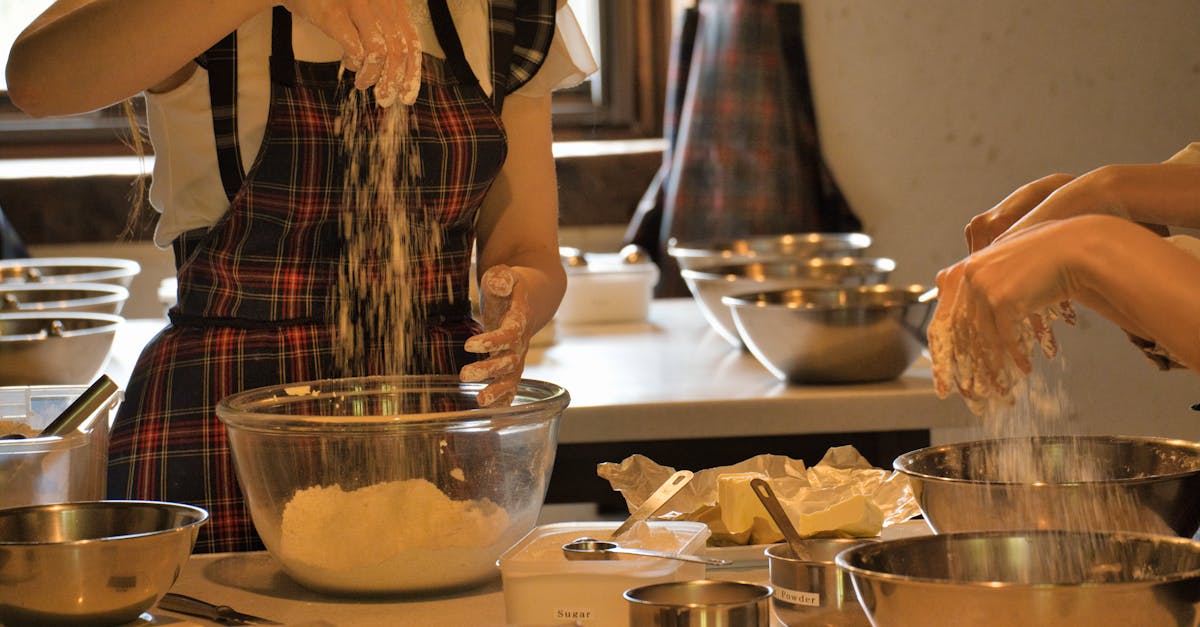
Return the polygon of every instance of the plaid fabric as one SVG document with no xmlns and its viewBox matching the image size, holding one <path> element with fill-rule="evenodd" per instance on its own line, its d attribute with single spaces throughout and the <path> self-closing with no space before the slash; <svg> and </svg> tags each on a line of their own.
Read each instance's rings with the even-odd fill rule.
<svg viewBox="0 0 1200 627">
<path fill-rule="evenodd" d="M 290 15 L 277 8 L 272 60 L 273 96 L 266 135 L 258 158 L 223 219 L 204 235 L 180 245 L 178 303 L 171 313 L 172 324 L 151 342 L 140 357 L 119 412 L 110 443 L 109 497 L 177 501 L 205 507 L 211 516 L 197 539 L 196 552 L 251 551 L 262 547 L 243 502 L 229 454 L 226 432 L 213 411 L 217 401 L 234 392 L 283 383 L 341 376 L 334 368 L 334 303 L 342 243 L 338 228 L 341 213 L 345 164 L 335 123 L 341 101 L 354 77 L 339 77 L 337 64 L 297 63 L 291 55 Z M 503 130 L 494 106 L 477 87 L 462 87 L 442 61 L 426 56 L 421 91 L 414 106 L 418 123 L 414 133 L 423 169 L 409 218 L 419 229 L 440 230 L 442 254 L 413 259 L 415 271 L 408 277 L 430 318 L 416 352 L 426 357 L 409 373 L 453 373 L 474 357 L 461 350 L 462 342 L 480 329 L 468 310 L 467 285 L 476 214 L 507 153 Z M 385 348 L 368 345 L 360 374 L 379 374 L 370 355 Z M 446 296 L 447 276 L 455 292 Z"/>
</svg>

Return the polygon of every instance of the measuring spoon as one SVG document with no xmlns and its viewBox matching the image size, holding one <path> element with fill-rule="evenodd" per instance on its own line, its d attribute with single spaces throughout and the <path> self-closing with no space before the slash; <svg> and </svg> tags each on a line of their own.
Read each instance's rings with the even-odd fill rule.
<svg viewBox="0 0 1200 627">
<path fill-rule="evenodd" d="M 650 518 L 673 496 L 693 478 L 693 472 L 685 470 L 679 470 L 672 475 L 648 498 L 611 534 L 610 538 L 614 540 L 631 529 L 636 522 Z"/>
<path fill-rule="evenodd" d="M 802 560 L 810 559 L 807 551 L 804 547 L 804 540 L 791 522 L 775 494 L 769 482 L 761 478 L 755 477 L 750 483 L 752 489 L 769 514 L 789 545 L 795 558 Z"/>
<path fill-rule="evenodd" d="M 615 559 L 615 554 L 624 554 L 671 559 L 717 566 L 730 564 L 730 560 L 703 557 L 694 555 L 671 553 L 642 549 L 622 547 L 615 542 L 597 540 L 592 538 L 584 537 L 563 545 L 562 549 L 565 557 L 569 560 L 575 561 L 584 560 L 606 560 Z"/>
</svg>

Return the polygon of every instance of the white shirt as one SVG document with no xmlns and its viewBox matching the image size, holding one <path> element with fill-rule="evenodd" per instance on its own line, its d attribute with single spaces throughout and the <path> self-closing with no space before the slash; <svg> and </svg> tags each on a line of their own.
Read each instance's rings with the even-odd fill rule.
<svg viewBox="0 0 1200 627">
<path fill-rule="evenodd" d="M 200 67 L 183 84 L 165 93 L 146 93 L 148 128 L 155 155 L 149 198 L 153 207 L 161 214 L 154 236 L 155 244 L 166 248 L 181 232 L 213 225 L 230 207 L 220 179 L 213 136 L 207 72 Z M 271 11 L 267 9 L 249 20 L 238 29 L 238 135 L 244 168 L 250 168 L 259 151 L 265 131 L 269 105 L 269 55 L 271 39 Z M 575 85 L 595 71 L 597 66 L 571 9 L 561 0 L 556 19 L 556 31 L 544 64 L 535 76 L 511 96 L 542 97 L 555 89 Z M 451 0 L 449 4 L 468 62 L 486 93 L 491 94 L 489 17 L 487 0 Z M 293 19 L 293 47 L 297 60 L 318 62 L 337 61 L 343 57 L 339 46 L 306 20 Z M 413 2 L 410 10 L 425 53 L 444 59 L 425 2 Z"/>
</svg>

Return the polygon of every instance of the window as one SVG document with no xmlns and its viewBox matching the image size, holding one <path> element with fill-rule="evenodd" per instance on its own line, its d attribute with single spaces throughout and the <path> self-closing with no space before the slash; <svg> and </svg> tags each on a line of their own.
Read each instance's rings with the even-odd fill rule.
<svg viewBox="0 0 1200 627">
<path fill-rule="evenodd" d="M 554 108 L 556 136 L 561 139 L 593 139 L 661 136 L 661 95 L 665 79 L 665 61 L 670 3 L 641 0 L 568 0 L 578 18 L 601 70 L 576 88 L 556 92 Z M 11 104 L 0 75 L 0 157 L 129 154 L 122 138 L 128 136 L 128 124 L 119 106 L 83 115 L 49 119 L 32 119 Z M 6 67 L 10 45 L 22 29 L 51 4 L 53 0 L 0 0 L 0 67 Z"/>
</svg>

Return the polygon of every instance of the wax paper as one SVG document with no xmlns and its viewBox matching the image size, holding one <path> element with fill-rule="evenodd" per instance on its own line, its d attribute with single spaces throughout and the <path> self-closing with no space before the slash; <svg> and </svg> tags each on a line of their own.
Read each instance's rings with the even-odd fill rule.
<svg viewBox="0 0 1200 627">
<path fill-rule="evenodd" d="M 657 518 L 706 522 L 712 532 L 711 545 L 761 544 L 783 541 L 782 533 L 746 485 L 751 475 L 768 479 L 789 520 L 806 537 L 860 537 L 878 535 L 882 528 L 908 520 L 921 514 L 906 476 L 895 472 L 873 467 L 852 445 L 830 448 L 818 463 L 808 468 L 803 460 L 765 453 L 735 464 L 695 471 L 693 479 L 668 502 Z M 677 470 L 661 465 L 642 455 L 633 455 L 618 463 L 606 462 L 598 465 L 597 474 L 623 495 L 631 513 Z M 720 496 L 723 490 L 728 501 L 723 512 Z"/>
</svg>

